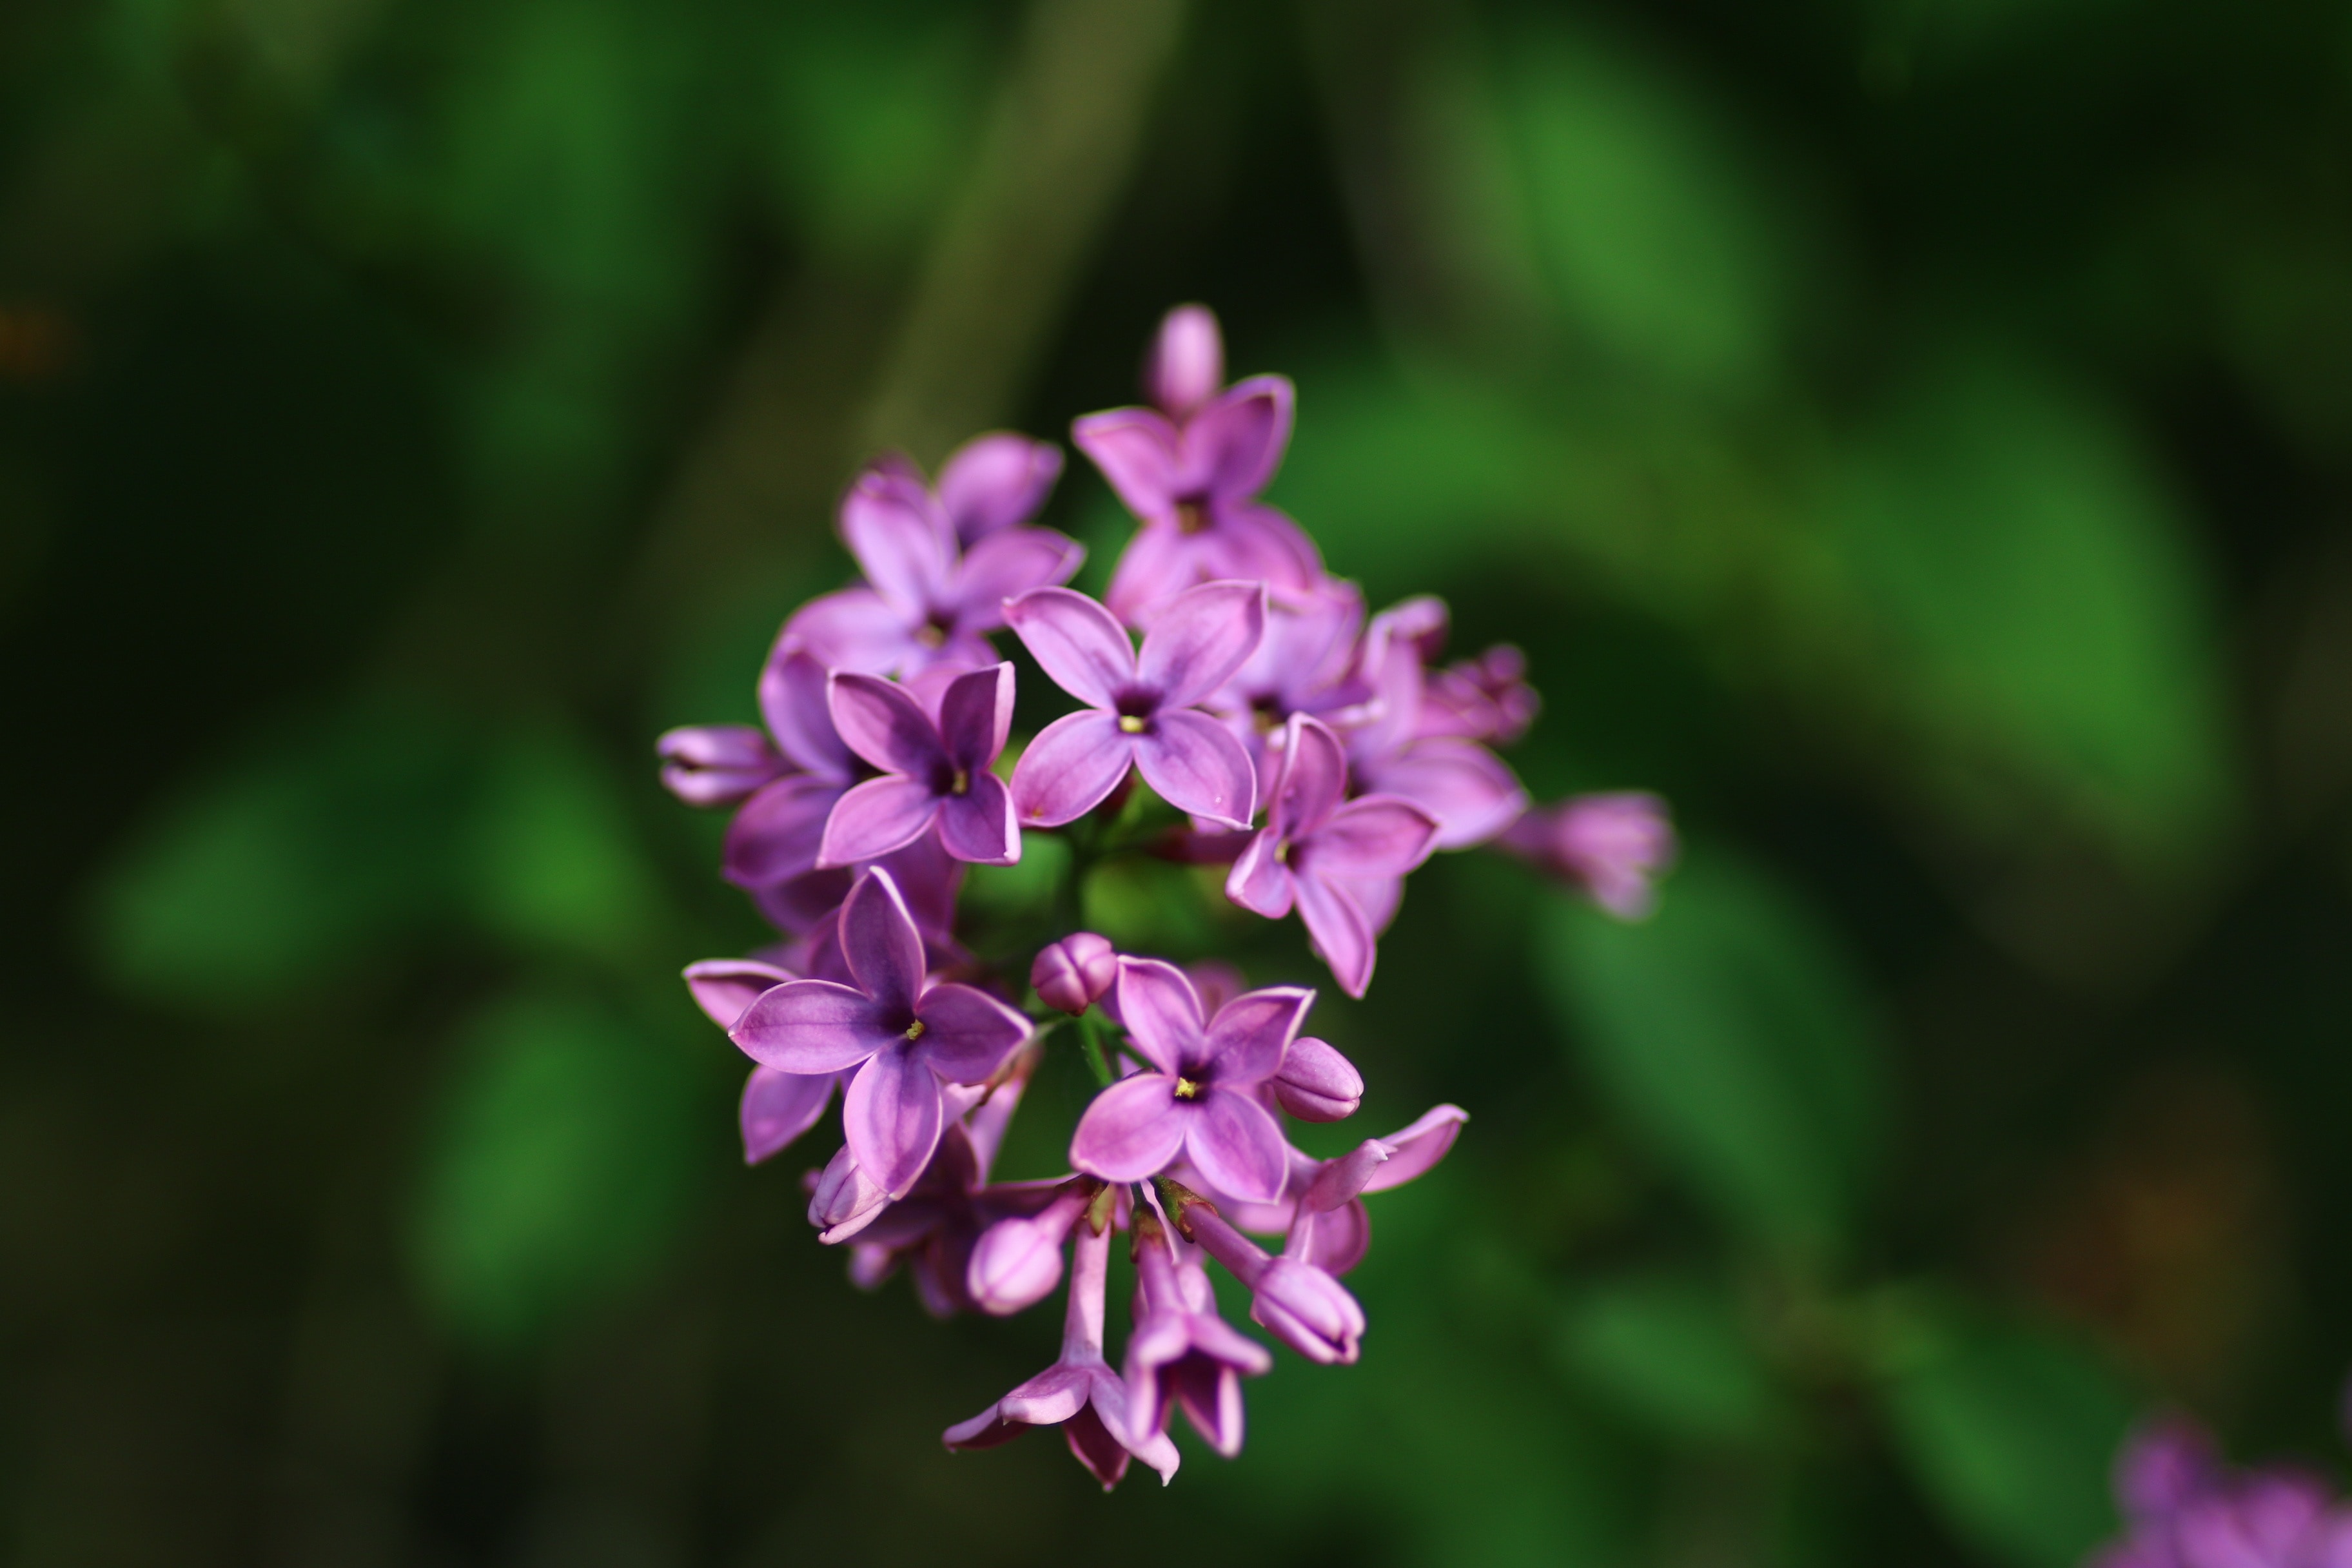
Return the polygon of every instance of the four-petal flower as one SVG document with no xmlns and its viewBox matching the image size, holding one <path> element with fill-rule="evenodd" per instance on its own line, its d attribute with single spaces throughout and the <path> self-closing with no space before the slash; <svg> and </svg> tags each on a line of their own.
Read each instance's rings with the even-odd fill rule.
<svg viewBox="0 0 2352 1568">
<path fill-rule="evenodd" d="M 940 844 L 955 860 L 1008 866 L 1019 859 L 1020 841 L 1009 790 L 990 770 L 1005 745 L 1013 707 L 1013 667 L 1003 663 L 956 677 L 944 686 L 936 720 L 908 689 L 873 676 L 838 672 L 832 677 L 828 700 L 834 724 L 850 750 L 883 773 L 840 795 L 825 823 L 817 862 L 822 868 L 870 860 L 910 844 L 937 824 Z"/>
</svg>

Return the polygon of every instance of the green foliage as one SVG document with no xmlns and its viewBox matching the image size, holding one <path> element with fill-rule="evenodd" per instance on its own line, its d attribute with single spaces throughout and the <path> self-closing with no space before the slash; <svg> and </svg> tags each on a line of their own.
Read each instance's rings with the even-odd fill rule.
<svg viewBox="0 0 2352 1568">
<path fill-rule="evenodd" d="M 1868 1180 L 1884 1138 L 1885 1067 L 1878 1022 L 1834 940 L 1798 899 L 1759 871 L 1703 850 L 1678 870 L 1654 919 L 1630 926 L 1561 897 L 1545 922 L 1538 963 L 1558 1013 L 1600 1089 L 1677 1176 L 1747 1238 L 1790 1258 L 1829 1256 L 1848 1245 L 1869 1196 Z"/>
<path fill-rule="evenodd" d="M 1601 1279 L 1575 1290 L 1562 1315 L 1555 1350 L 1564 1367 L 1579 1384 L 1667 1439 L 1703 1444 L 1753 1443 L 1769 1435 L 1787 1417 L 1780 1395 L 1734 1301 L 1719 1284 L 1689 1274 L 1643 1273 Z"/>
<path fill-rule="evenodd" d="M 475 913 L 488 930 L 521 946 L 620 958 L 646 951 L 648 933 L 659 926 L 663 900 L 652 869 L 645 861 L 614 782 L 597 759 L 561 734 L 529 734 L 505 743 L 490 759 L 474 813 L 472 839 L 465 861 Z"/>
</svg>

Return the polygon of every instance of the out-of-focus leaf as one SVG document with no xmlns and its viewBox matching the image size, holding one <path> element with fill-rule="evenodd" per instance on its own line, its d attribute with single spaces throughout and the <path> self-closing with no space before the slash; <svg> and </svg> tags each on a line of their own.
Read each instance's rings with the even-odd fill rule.
<svg viewBox="0 0 2352 1568">
<path fill-rule="evenodd" d="M 622 803 L 619 784 L 601 761 L 574 742 L 551 734 L 520 738 L 501 749 L 488 769 L 476 811 L 472 848 L 465 866 L 476 910 L 490 931 L 520 943 L 609 956 L 629 951 L 658 917 L 660 890 Z"/>
<path fill-rule="evenodd" d="M 1703 852 L 1689 858 L 1669 886 L 1657 916 L 1642 924 L 1623 924 L 1567 897 L 1558 900 L 1545 926 L 1540 967 L 1586 1065 L 1613 1102 L 1664 1159 L 1732 1225 L 1783 1253 L 1817 1254 L 1835 1250 L 1850 1233 L 1882 1133 L 1884 1067 L 1879 1026 L 1835 939 L 1798 900 L 1762 873 Z"/>
<path fill-rule="evenodd" d="M 1123 951 L 1198 952 L 1210 945 L 1218 921 L 1229 919 L 1234 907 L 1222 897 L 1222 868 L 1184 868 L 1156 861 L 1119 858 L 1099 864 L 1087 874 L 1080 892 L 1084 926 L 1108 937 Z"/>
<path fill-rule="evenodd" d="M 1580 1384 L 1669 1439 L 1706 1443 L 1750 1442 L 1767 1434 L 1780 1414 L 1779 1394 L 1722 1287 L 1694 1277 L 1648 1273 L 1600 1281 L 1581 1290 L 1562 1315 L 1555 1349 L 1566 1369 Z"/>
<path fill-rule="evenodd" d="M 1892 680 L 1943 755 L 1945 793 L 1964 809 L 1982 809 L 2005 798 L 1986 794 L 2004 772 L 2022 778 L 2129 850 L 2166 850 L 2212 826 L 2226 791 L 2221 692 L 2206 615 L 2174 498 L 2115 420 L 2095 404 L 2023 363 L 1974 353 L 1948 358 L 1923 375 L 1844 465 L 1829 506 L 1833 532 L 1896 659 Z"/>
<path fill-rule="evenodd" d="M 1993 1323 L 1920 1320 L 1893 1329 L 1877 1391 L 1897 1444 L 1925 1492 L 1958 1531 L 2018 1568 L 2069 1568 L 2116 1527 L 2108 1490 L 2109 1468 L 2133 1412 L 2126 1392 L 2085 1352 L 2046 1332 Z"/>
<path fill-rule="evenodd" d="M 691 1119 L 695 1077 L 689 1059 L 636 1031 L 604 1001 L 579 994 L 548 992 L 511 997 L 474 1019 L 462 1035 L 409 1215 L 410 1258 L 423 1297 L 455 1333 L 484 1348 L 511 1350 L 636 1279 L 656 1258 L 678 1220 L 692 1175 L 698 1142 L 708 1136 Z"/>
</svg>

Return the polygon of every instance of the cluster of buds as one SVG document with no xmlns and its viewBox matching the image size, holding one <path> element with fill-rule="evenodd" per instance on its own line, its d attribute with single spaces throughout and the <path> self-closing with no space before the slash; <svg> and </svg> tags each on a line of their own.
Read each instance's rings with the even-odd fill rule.
<svg viewBox="0 0 2352 1568">
<path fill-rule="evenodd" d="M 1085 554 L 1073 540 L 1032 523 L 1062 470 L 1059 449 L 1011 433 L 981 436 L 950 457 L 935 485 L 898 457 L 869 464 L 843 499 L 839 528 L 864 581 L 806 604 L 786 621 L 757 687 L 763 726 L 696 726 L 661 738 L 664 784 L 689 805 L 734 807 L 723 867 L 782 936 L 749 958 L 702 962 L 686 972 L 694 997 L 754 1064 L 740 1106 L 746 1159 L 766 1160 L 815 1126 L 840 1089 L 843 1145 L 809 1181 L 809 1219 L 869 1288 L 904 1267 L 930 1311 L 1016 1312 L 1068 1283 L 1061 1359 L 945 1436 L 950 1448 L 989 1447 L 1035 1425 L 1061 1425 L 1073 1453 L 1109 1487 L 1137 1457 L 1168 1478 L 1179 1461 L 1166 1428 L 1179 1408 L 1219 1454 L 1235 1453 L 1244 1430 L 1239 1379 L 1269 1369 L 1267 1349 L 1219 1318 L 1203 1258 L 1223 1267 L 1252 1294 L 1251 1320 L 1312 1361 L 1354 1362 L 1366 1318 L 1341 1280 L 1370 1242 L 1363 1196 L 1412 1178 L 1445 1154 L 1466 1114 L 1449 1104 L 1331 1161 L 1293 1148 L 1283 1118 L 1329 1123 L 1356 1112 L 1364 1087 L 1352 1063 L 1303 1029 L 1316 994 L 1299 985 L 1247 990 L 1231 967 L 1121 952 L 1096 933 L 1037 930 L 1009 963 L 982 961 L 959 939 L 958 906 L 967 867 L 1017 864 L 1026 832 L 1072 834 L 1071 874 L 1119 853 L 1223 868 L 1231 902 L 1273 921 L 1294 914 L 1342 991 L 1363 996 L 1407 876 L 1434 852 L 1492 844 L 1531 859 L 1622 916 L 1641 914 L 1675 845 L 1661 803 L 1647 795 L 1593 795 L 1536 809 L 1494 747 L 1517 739 L 1538 706 L 1515 648 L 1441 666 L 1446 607 L 1423 597 L 1370 616 L 1356 584 L 1331 577 L 1299 524 L 1260 499 L 1289 441 L 1294 391 L 1276 375 L 1223 384 L 1222 339 L 1208 310 L 1184 306 L 1167 317 L 1145 374 L 1151 405 L 1085 416 L 1072 436 L 1139 521 L 1100 602 L 1066 587 Z M 1075 1128 L 1066 1177 L 992 1184 L 989 1168 L 1048 1036 L 1068 1027 L 1101 1089 Z M 1007 629 L 1077 709 L 1043 727 L 1011 763 L 1016 673 L 988 639 Z M 1116 1373 L 1105 1350 L 1105 1297 L 1112 1233 L 1126 1234 L 1138 1275 L 1135 1327 Z"/>
<path fill-rule="evenodd" d="M 2324 1479 L 2298 1467 L 2282 1464 L 2240 1468 L 2223 1463 L 2206 1430 L 2182 1417 L 2170 1415 L 2145 1426 L 2126 1443 L 2115 1468 L 2116 1499 L 2126 1525 L 2123 1536 L 2095 1553 L 2087 1568 L 2352 1568 L 2352 1505 L 2338 1500 Z"/>
</svg>

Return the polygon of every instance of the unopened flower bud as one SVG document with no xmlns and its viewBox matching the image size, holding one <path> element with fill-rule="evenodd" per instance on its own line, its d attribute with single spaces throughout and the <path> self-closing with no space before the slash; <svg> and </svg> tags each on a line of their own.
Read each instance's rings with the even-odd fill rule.
<svg viewBox="0 0 2352 1568">
<path fill-rule="evenodd" d="M 737 804 L 784 771 L 787 764 L 760 729 L 745 725 L 719 724 L 673 729 L 657 739 L 656 751 L 662 763 L 660 781 L 674 795 L 690 805 L 708 807 Z"/>
<path fill-rule="evenodd" d="M 1195 304 L 1177 307 L 1166 315 L 1155 342 L 1144 377 L 1146 395 L 1166 414 L 1180 420 L 1213 398 L 1220 390 L 1223 376 L 1223 357 L 1221 332 L 1215 316 L 1205 307 Z"/>
<path fill-rule="evenodd" d="M 1676 851 L 1676 837 L 1664 801 L 1645 793 L 1587 795 L 1527 813 L 1504 834 L 1504 844 L 1548 871 L 1580 886 L 1607 911 L 1625 921 L 1644 918 L 1654 905 L 1654 879 L 1672 864 Z"/>
<path fill-rule="evenodd" d="M 809 1222 L 821 1230 L 820 1241 L 827 1245 L 837 1244 L 862 1230 L 878 1217 L 888 1203 L 888 1192 L 862 1171 L 845 1144 L 826 1165 L 813 1192 L 808 1212 Z"/>
<path fill-rule="evenodd" d="M 1365 1315 L 1350 1293 L 1322 1268 L 1285 1257 L 1273 1258 L 1255 1279 L 1251 1317 L 1304 1356 L 1323 1363 L 1353 1363 L 1360 1352 L 1360 1340 L 1366 1328 Z"/>
<path fill-rule="evenodd" d="M 1109 941 L 1095 933 L 1080 931 L 1048 945 L 1038 953 L 1032 969 L 1031 981 L 1040 998 L 1048 1005 L 1073 1016 L 1081 1015 L 1108 993 L 1118 975 L 1117 955 Z"/>
<path fill-rule="evenodd" d="M 974 1303 L 991 1315 L 1012 1315 L 1041 1300 L 1059 1284 L 1064 1269 L 1062 1248 L 1065 1240 L 1098 1190 L 1097 1183 L 1076 1183 L 1035 1216 L 1018 1216 L 1001 1220 L 982 1232 L 974 1245 L 967 1269 L 967 1289 Z"/>
<path fill-rule="evenodd" d="M 1342 1054 L 1319 1038 L 1302 1037 L 1292 1040 L 1272 1081 L 1276 1098 L 1286 1112 L 1306 1121 L 1325 1122 L 1339 1121 L 1354 1113 L 1360 1106 L 1364 1086 L 1360 1074 Z"/>
</svg>

